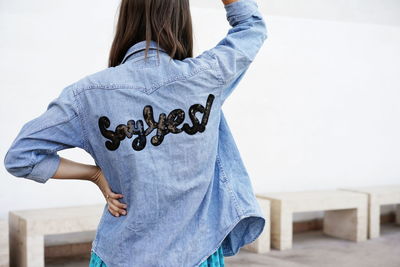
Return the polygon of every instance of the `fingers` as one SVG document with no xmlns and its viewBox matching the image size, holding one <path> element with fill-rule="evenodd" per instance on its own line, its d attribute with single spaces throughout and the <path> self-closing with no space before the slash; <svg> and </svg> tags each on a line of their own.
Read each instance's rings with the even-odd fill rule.
<svg viewBox="0 0 400 267">
<path fill-rule="evenodd" d="M 116 209 L 111 206 L 113 205 L 108 205 L 108 209 L 111 214 L 116 217 L 119 217 L 119 215 L 118 211 L 114 210 Z"/>
<path fill-rule="evenodd" d="M 118 208 L 117 206 L 109 202 L 108 205 L 108 209 L 114 216 L 119 217 L 122 213 L 122 215 L 126 215 L 127 212 L 123 209 Z"/>
<path fill-rule="evenodd" d="M 117 207 L 121 209 L 125 209 L 127 206 L 126 204 L 122 203 L 115 199 L 111 199 L 112 202 L 113 200 L 113 204 Z"/>
<path fill-rule="evenodd" d="M 123 196 L 122 194 L 118 194 L 110 191 L 109 193 L 108 191 L 108 195 L 112 198 L 117 199 L 124 197 Z"/>
<path fill-rule="evenodd" d="M 108 203 L 108 209 L 110 213 L 117 217 L 118 217 L 121 215 L 126 215 L 127 213 L 125 209 L 127 208 L 127 205 L 118 201 L 116 198 L 121 198 L 122 196 L 122 194 L 109 193 L 109 197 L 107 201 Z"/>
</svg>

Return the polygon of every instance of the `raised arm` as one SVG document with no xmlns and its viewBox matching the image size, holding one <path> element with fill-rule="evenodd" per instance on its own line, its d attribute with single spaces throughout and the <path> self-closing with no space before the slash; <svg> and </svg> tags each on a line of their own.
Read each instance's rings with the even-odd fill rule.
<svg viewBox="0 0 400 267">
<path fill-rule="evenodd" d="M 200 59 L 211 60 L 216 64 L 216 69 L 219 73 L 219 80 L 222 92 L 221 94 L 223 102 L 228 97 L 241 79 L 262 46 L 267 37 L 267 31 L 266 24 L 258 8 L 256 0 L 222 0 L 226 13 L 226 17 L 231 27 L 225 37 L 213 48 L 205 51 L 196 58 Z"/>
</svg>

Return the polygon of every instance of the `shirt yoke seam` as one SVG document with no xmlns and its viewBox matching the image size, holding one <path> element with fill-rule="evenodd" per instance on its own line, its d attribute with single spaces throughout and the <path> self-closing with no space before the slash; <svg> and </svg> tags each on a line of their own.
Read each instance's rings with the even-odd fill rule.
<svg viewBox="0 0 400 267">
<path fill-rule="evenodd" d="M 149 91 L 154 91 L 158 89 L 163 86 L 170 84 L 176 81 L 180 81 L 185 80 L 210 69 L 215 70 L 215 69 L 212 65 L 208 65 L 199 68 L 185 75 L 186 74 L 179 75 L 167 80 L 163 81 L 164 82 L 154 84 L 150 87 L 140 87 L 127 84 L 93 84 L 85 86 L 80 87 L 77 91 L 78 92 L 74 92 L 75 96 L 77 96 L 86 91 L 90 90 L 101 89 L 112 90 L 127 89 L 125 90 L 131 89 L 135 89 Z M 221 81 L 219 72 L 218 71 L 219 79 Z"/>
</svg>

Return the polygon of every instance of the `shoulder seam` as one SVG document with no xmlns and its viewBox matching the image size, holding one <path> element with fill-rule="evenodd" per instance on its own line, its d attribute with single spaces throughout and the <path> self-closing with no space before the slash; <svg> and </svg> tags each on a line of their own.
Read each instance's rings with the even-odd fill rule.
<svg viewBox="0 0 400 267">
<path fill-rule="evenodd" d="M 214 68 L 212 69 L 216 70 L 218 77 L 219 80 L 221 84 L 219 85 L 226 85 L 226 81 L 224 80 L 222 75 L 221 72 L 219 64 L 216 56 L 215 53 L 209 50 L 209 52 L 215 61 L 214 65 L 213 63 Z"/>
</svg>

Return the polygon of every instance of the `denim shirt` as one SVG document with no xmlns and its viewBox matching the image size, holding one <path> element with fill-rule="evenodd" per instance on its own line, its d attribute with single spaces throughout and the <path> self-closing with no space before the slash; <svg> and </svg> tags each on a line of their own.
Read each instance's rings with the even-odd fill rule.
<svg viewBox="0 0 400 267">
<path fill-rule="evenodd" d="M 117 217 L 112 215 L 105 205 L 91 249 L 110 267 L 178 267 L 198 266 L 221 246 L 225 257 L 235 255 L 241 247 L 254 241 L 262 233 L 265 223 L 265 218 L 255 197 L 249 177 L 221 108 L 224 102 L 242 78 L 267 37 L 266 25 L 255 0 L 240 0 L 225 6 L 227 20 L 231 26 L 226 36 L 215 46 L 196 57 L 179 60 L 172 59 L 162 47 L 158 52 L 156 41 L 150 41 L 149 57 L 145 58 L 145 41 L 134 44 L 127 52 L 122 63 L 87 76 L 63 89 L 58 97 L 51 101 L 44 113 L 24 125 L 4 157 L 4 164 L 10 174 L 45 184 L 56 171 L 60 161 L 59 150 L 78 147 L 87 151 L 102 170 L 113 192 L 125 195 L 120 201 L 127 204 L 127 215 Z"/>
</svg>

